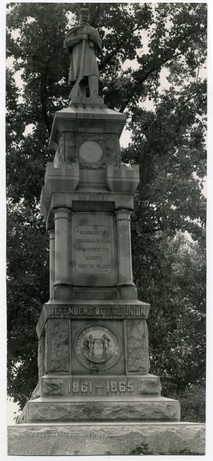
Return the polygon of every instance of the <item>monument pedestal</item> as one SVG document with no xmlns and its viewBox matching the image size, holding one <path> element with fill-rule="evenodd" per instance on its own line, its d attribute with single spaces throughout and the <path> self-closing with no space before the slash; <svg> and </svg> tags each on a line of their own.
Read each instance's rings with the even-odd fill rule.
<svg viewBox="0 0 213 461">
<path fill-rule="evenodd" d="M 187 423 L 180 423 L 180 407 L 178 401 L 162 397 L 160 379 L 149 373 L 149 345 L 147 321 L 150 305 L 138 300 L 136 288 L 133 281 L 132 270 L 130 215 L 134 207 L 133 196 L 139 182 L 139 169 L 137 165 L 129 166 L 121 163 L 119 138 L 125 123 L 125 115 L 106 108 L 101 99 L 94 101 L 88 98 L 83 102 L 77 98 L 71 106 L 56 113 L 50 140 L 50 147 L 55 150 L 54 162 L 47 165 L 44 185 L 41 196 L 41 206 L 50 240 L 50 300 L 43 307 L 37 326 L 39 345 L 38 361 L 39 369 L 39 383 L 19 418 L 19 426 L 9 429 L 9 454 L 52 455 L 141 454 L 156 454 L 173 454 L 175 450 L 203 453 L 203 426 Z"/>
<path fill-rule="evenodd" d="M 39 385 L 31 399 L 27 404 L 21 420 L 28 423 L 77 421 L 143 421 L 158 420 L 167 421 L 180 421 L 180 409 L 178 401 L 161 397 L 161 387 L 159 377 L 149 374 L 148 333 L 146 321 L 150 305 L 137 301 L 84 301 L 77 300 L 66 304 L 51 302 L 44 305 L 37 327 L 37 332 L 39 339 Z"/>
</svg>

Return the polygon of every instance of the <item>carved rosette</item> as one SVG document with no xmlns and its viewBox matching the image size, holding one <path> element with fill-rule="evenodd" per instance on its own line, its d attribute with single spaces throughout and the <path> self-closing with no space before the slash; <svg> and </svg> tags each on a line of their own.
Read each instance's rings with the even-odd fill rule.
<svg viewBox="0 0 213 461">
<path fill-rule="evenodd" d="M 80 145 L 79 152 L 79 161 L 81 165 L 82 166 L 86 168 L 92 168 L 96 169 L 101 167 L 102 165 L 102 161 L 103 151 L 101 146 L 99 143 L 92 141 L 85 141 Z"/>
</svg>

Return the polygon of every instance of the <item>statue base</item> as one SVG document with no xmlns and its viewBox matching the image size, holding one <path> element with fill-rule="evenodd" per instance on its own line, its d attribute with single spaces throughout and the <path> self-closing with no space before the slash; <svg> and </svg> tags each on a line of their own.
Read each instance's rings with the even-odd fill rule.
<svg viewBox="0 0 213 461">
<path fill-rule="evenodd" d="M 83 97 L 75 96 L 77 97 L 73 97 L 70 101 L 70 106 L 74 105 L 99 106 L 103 107 L 104 105 L 104 100 L 101 96 L 91 97 Z"/>
<path fill-rule="evenodd" d="M 62 424 L 58 423 L 34 424 L 21 424 L 8 427 L 8 455 L 48 456 L 64 456 L 68 455 L 75 456 L 80 455 L 84 456 L 103 455 L 205 455 L 205 425 L 200 423 L 178 422 L 146 422 L 142 423 L 134 422 L 113 422 L 107 423 L 94 422 L 90 423 L 74 423 Z"/>
</svg>

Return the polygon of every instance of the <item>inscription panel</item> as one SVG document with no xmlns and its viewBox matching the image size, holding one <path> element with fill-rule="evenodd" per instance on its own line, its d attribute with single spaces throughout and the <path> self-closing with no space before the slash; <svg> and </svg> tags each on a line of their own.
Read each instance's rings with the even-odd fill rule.
<svg viewBox="0 0 213 461">
<path fill-rule="evenodd" d="M 92 213 L 82 212 L 77 212 L 72 214 L 71 230 L 72 240 L 71 247 L 70 264 L 72 272 L 71 278 L 74 285 L 79 286 L 112 286 L 116 284 L 116 254 L 114 242 L 115 229 L 114 228 L 115 225 L 112 213 L 101 213 L 96 212 Z"/>
<path fill-rule="evenodd" d="M 149 309 L 149 305 L 144 303 L 143 305 L 96 305 L 85 304 L 83 305 L 78 304 L 68 305 L 70 304 L 60 305 L 44 306 L 46 313 L 48 317 L 59 318 L 101 318 L 105 319 L 109 318 L 114 319 L 137 318 L 145 319 L 148 317 Z"/>
<path fill-rule="evenodd" d="M 36 327 L 37 331 L 38 337 L 40 337 L 43 331 L 44 326 L 47 320 L 51 318 L 81 319 L 114 319 L 112 320 L 121 319 L 147 319 L 149 314 L 150 305 L 145 303 L 136 302 L 135 304 L 104 304 L 97 305 L 93 304 L 47 304 L 44 305 Z"/>
<path fill-rule="evenodd" d="M 69 381 L 68 390 L 69 394 L 75 395 L 79 395 L 84 396 L 82 395 L 95 396 L 102 395 L 106 396 L 121 395 L 130 395 L 135 394 L 135 384 L 132 379 L 128 380 L 127 378 L 121 379 L 114 378 L 112 379 L 99 380 L 93 381 L 90 379 L 81 378 L 83 379 L 76 379 L 74 378 Z"/>
<path fill-rule="evenodd" d="M 102 377 L 98 376 L 88 376 L 86 375 L 81 377 L 77 376 L 60 378 L 56 377 L 51 379 L 46 376 L 41 379 L 41 395 L 46 396 L 57 395 L 87 397 L 104 396 L 110 397 L 119 396 L 135 396 L 160 395 L 161 389 L 160 381 L 159 377 L 149 375 L 137 376 L 116 376 L 110 375 Z"/>
<path fill-rule="evenodd" d="M 108 226 L 96 226 L 89 225 L 85 226 L 75 226 L 75 249 L 76 271 L 79 273 L 87 273 L 91 274 L 102 273 L 110 273 L 112 270 L 112 237 L 110 229 Z"/>
</svg>

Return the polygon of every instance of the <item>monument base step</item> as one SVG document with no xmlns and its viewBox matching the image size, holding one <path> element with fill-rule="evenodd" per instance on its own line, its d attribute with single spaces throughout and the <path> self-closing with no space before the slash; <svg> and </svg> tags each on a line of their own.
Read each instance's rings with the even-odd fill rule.
<svg viewBox="0 0 213 461">
<path fill-rule="evenodd" d="M 156 397 L 150 396 L 138 398 L 139 397 L 126 397 L 111 397 L 107 399 L 102 397 L 89 398 L 87 397 L 77 398 L 55 397 L 44 397 L 31 400 L 26 404 L 25 411 L 24 422 L 61 422 L 78 421 L 82 422 L 93 421 L 158 421 L 180 421 L 180 406 L 179 401 L 158 396 Z"/>
<path fill-rule="evenodd" d="M 171 455 L 205 455 L 205 425 L 200 423 L 177 422 L 145 423 L 92 423 L 46 424 L 21 424 L 8 427 L 8 455 L 50 456 L 57 455 L 63 456 L 70 455 Z"/>
</svg>

